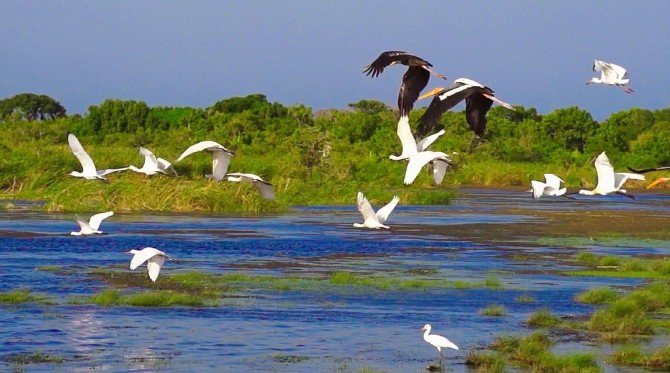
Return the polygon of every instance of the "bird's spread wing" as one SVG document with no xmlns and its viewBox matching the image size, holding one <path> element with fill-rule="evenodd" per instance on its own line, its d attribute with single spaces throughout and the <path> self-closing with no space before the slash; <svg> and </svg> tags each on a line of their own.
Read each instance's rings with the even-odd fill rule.
<svg viewBox="0 0 670 373">
<path fill-rule="evenodd" d="M 136 252 L 131 260 L 130 265 L 130 270 L 135 270 L 139 266 L 151 258 L 157 255 L 166 255 L 161 251 L 151 247 L 147 247 Z"/>
<path fill-rule="evenodd" d="M 124 168 L 119 168 L 109 169 L 99 170 L 95 173 L 100 176 L 103 176 L 116 172 L 124 171 L 130 169 L 127 167 L 122 167 Z"/>
<path fill-rule="evenodd" d="M 253 181 L 254 184 L 265 199 L 272 200 L 275 198 L 274 190 L 272 185 L 266 182 L 262 181 Z"/>
<path fill-rule="evenodd" d="M 399 201 L 399 197 L 398 196 L 394 196 L 392 200 L 387 204 L 381 208 L 376 212 L 376 216 L 379 222 L 382 224 L 386 221 L 391 213 L 397 205 Z"/>
<path fill-rule="evenodd" d="M 466 120 L 473 132 L 478 136 L 483 137 L 486 127 L 487 122 L 486 115 L 493 103 L 493 101 L 482 94 L 473 94 L 466 98 Z"/>
<path fill-rule="evenodd" d="M 217 150 L 212 152 L 212 169 L 213 171 L 212 176 L 215 180 L 220 181 L 225 177 L 228 167 L 230 163 L 231 157 L 230 153 L 223 150 Z"/>
<path fill-rule="evenodd" d="M 410 66 L 406 73 L 404 74 L 398 98 L 398 107 L 401 116 L 409 114 L 418 98 L 421 91 L 427 86 L 430 76 L 430 71 L 420 66 Z"/>
<path fill-rule="evenodd" d="M 157 158 L 158 167 L 163 171 L 167 171 L 169 168 L 173 172 L 175 176 L 179 176 L 178 175 L 175 169 L 170 162 L 162 158 Z"/>
<path fill-rule="evenodd" d="M 634 173 L 614 173 L 614 183 L 616 190 L 620 189 L 624 185 L 627 180 L 637 180 L 644 181 L 646 176 L 638 174 Z"/>
<path fill-rule="evenodd" d="M 369 65 L 365 67 L 363 71 L 365 74 L 374 78 L 381 74 L 385 68 L 394 62 L 402 60 L 409 57 L 413 57 L 413 56 L 403 51 L 387 51 L 381 53 L 378 58 Z"/>
<path fill-rule="evenodd" d="M 96 173 L 96 169 L 92 159 L 87 152 L 86 152 L 77 138 L 74 134 L 70 133 L 68 136 L 68 141 L 70 149 L 79 161 L 83 168 L 82 173 L 88 174 L 86 173 L 94 174 Z"/>
<path fill-rule="evenodd" d="M 625 68 L 622 67 L 618 65 L 611 63 L 609 65 L 611 70 L 613 74 L 615 74 L 619 81 L 620 80 L 626 79 L 628 78 L 628 74 Z"/>
<path fill-rule="evenodd" d="M 147 266 L 148 274 L 151 281 L 154 282 L 156 281 L 160 271 L 166 259 L 165 256 L 159 254 L 152 257 L 148 259 Z"/>
<path fill-rule="evenodd" d="M 88 222 L 78 217 L 75 217 L 75 221 L 77 222 L 80 227 L 80 230 L 83 232 L 95 230 L 97 230 L 97 227 L 96 229 L 92 229 Z"/>
<path fill-rule="evenodd" d="M 143 147 L 140 147 L 140 153 L 145 159 L 144 164 L 142 168 L 149 167 L 154 168 L 154 167 L 158 168 L 158 162 L 155 156 L 152 152 L 147 149 Z"/>
<path fill-rule="evenodd" d="M 397 136 L 398 136 L 402 146 L 402 155 L 409 155 L 415 153 L 417 150 L 417 144 L 411 132 L 408 116 L 401 116 L 397 125 Z"/>
<path fill-rule="evenodd" d="M 544 183 L 539 181 L 533 180 L 531 182 L 533 197 L 533 198 L 538 199 L 544 194 L 545 187 L 547 187 L 548 186 Z"/>
<path fill-rule="evenodd" d="M 598 180 L 596 188 L 602 192 L 608 193 L 609 192 L 615 190 L 614 169 L 604 151 L 595 159 L 595 166 L 597 173 Z"/>
<path fill-rule="evenodd" d="M 417 147 L 417 151 L 422 151 L 427 150 L 427 148 L 435 142 L 438 138 L 446 133 L 445 130 L 441 130 L 441 131 L 426 137 L 417 142 L 416 147 Z"/>
<path fill-rule="evenodd" d="M 418 132 L 420 136 L 424 136 L 429 133 L 431 133 L 436 125 L 441 119 L 443 113 L 456 105 L 461 101 L 480 88 L 461 83 L 455 83 L 434 97 L 428 107 L 426 111 L 419 120 Z"/>
<path fill-rule="evenodd" d="M 666 170 L 670 170 L 670 166 L 667 166 L 663 167 L 652 168 L 642 169 L 636 169 L 629 167 L 627 167 L 629 171 L 640 174 L 651 172 L 654 171 Z"/>
<path fill-rule="evenodd" d="M 205 150 L 212 151 L 219 149 L 229 153 L 232 155 L 233 153 L 221 145 L 216 142 L 212 141 L 203 141 L 193 145 L 188 148 L 181 154 L 177 160 L 177 162 L 194 153 Z"/>
<path fill-rule="evenodd" d="M 99 227 L 102 221 L 107 218 L 113 215 L 115 213 L 112 211 L 96 214 L 90 217 L 89 222 L 90 227 L 94 230 L 98 230 Z"/>
<path fill-rule="evenodd" d="M 365 220 L 370 219 L 370 218 L 375 219 L 376 215 L 372 207 L 367 199 L 363 194 L 362 192 L 358 192 L 357 197 L 357 206 L 360 213 L 361 213 Z"/>
<path fill-rule="evenodd" d="M 447 157 L 446 153 L 429 151 L 424 151 L 415 154 L 410 157 L 405 174 L 404 183 L 407 185 L 411 185 L 418 175 L 421 169 L 428 163 L 434 159 L 442 157 Z"/>
<path fill-rule="evenodd" d="M 564 181 L 554 174 L 544 174 L 546 185 L 550 186 L 556 190 L 560 189 L 560 184 Z"/>
<path fill-rule="evenodd" d="M 446 173 L 446 171 L 450 165 L 450 162 L 446 159 L 441 158 L 437 158 L 432 162 L 433 168 L 433 175 L 434 181 L 436 185 L 440 185 Z"/>
</svg>

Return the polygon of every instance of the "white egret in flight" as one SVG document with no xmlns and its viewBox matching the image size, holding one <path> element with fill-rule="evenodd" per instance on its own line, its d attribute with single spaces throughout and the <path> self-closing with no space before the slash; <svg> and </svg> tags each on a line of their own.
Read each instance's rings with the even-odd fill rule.
<svg viewBox="0 0 670 373">
<path fill-rule="evenodd" d="M 158 158 L 150 151 L 144 147 L 140 147 L 140 155 L 144 156 L 144 163 L 142 167 L 138 168 L 132 164 L 128 168 L 133 171 L 144 174 L 148 176 L 154 175 L 158 173 L 167 174 L 167 170 L 170 169 L 177 175 L 176 171 L 175 171 L 170 162 L 162 158 Z"/>
<path fill-rule="evenodd" d="M 133 249 L 127 252 L 133 255 L 129 266 L 130 270 L 134 270 L 145 262 L 147 262 L 148 275 L 152 282 L 155 282 L 164 263 L 169 257 L 163 252 L 155 248 L 150 247 L 146 247 L 138 251 L 138 250 Z"/>
<path fill-rule="evenodd" d="M 537 180 L 532 180 L 531 183 L 532 189 L 528 191 L 532 193 L 534 198 L 537 199 L 543 195 L 552 196 L 561 196 L 566 194 L 566 188 L 560 188 L 560 184 L 564 181 L 557 176 L 553 174 L 544 174 L 545 182 L 535 181 Z"/>
<path fill-rule="evenodd" d="M 212 159 L 212 175 L 208 175 L 206 176 L 215 179 L 213 180 L 219 181 L 223 180 L 226 174 L 231 158 L 235 154 L 223 146 L 213 141 L 202 141 L 191 146 L 182 153 L 177 160 L 177 162 L 192 154 L 203 150 L 211 153 Z"/>
<path fill-rule="evenodd" d="M 586 84 L 588 85 L 593 83 L 600 84 L 612 85 L 620 87 L 628 94 L 632 94 L 633 90 L 629 85 L 629 78 L 626 69 L 618 65 L 612 63 L 596 60 L 594 60 L 592 69 L 596 72 L 600 72 L 601 74 L 600 78 L 594 77 L 589 80 Z"/>
<path fill-rule="evenodd" d="M 227 173 L 226 176 L 226 180 L 233 182 L 242 182 L 240 181 L 251 182 L 255 186 L 263 197 L 264 198 L 270 200 L 274 200 L 275 196 L 272 184 L 265 181 L 259 176 L 254 174 L 246 173 Z"/>
<path fill-rule="evenodd" d="M 369 201 L 364 197 L 363 193 L 359 191 L 357 195 L 357 208 L 364 218 L 364 223 L 354 223 L 353 226 L 360 228 L 368 228 L 377 229 L 382 228 L 389 229 L 390 227 L 383 224 L 397 205 L 399 201 L 399 196 L 394 196 L 393 198 L 388 204 L 381 208 L 375 213 Z"/>
<path fill-rule="evenodd" d="M 627 194 L 625 189 L 621 189 L 625 182 L 630 179 L 633 180 L 645 180 L 644 175 L 633 173 L 615 173 L 614 169 L 604 151 L 596 159 L 594 164 L 597 172 L 597 184 L 595 189 L 591 190 L 581 190 L 577 193 L 584 195 L 606 195 L 612 193 L 623 195 L 634 200 L 634 196 Z"/>
<path fill-rule="evenodd" d="M 127 170 L 127 167 L 124 168 L 112 169 L 97 170 L 90 155 L 86 152 L 77 138 L 74 134 L 70 133 L 68 135 L 68 143 L 71 150 L 82 166 L 82 172 L 73 171 L 68 174 L 72 176 L 84 178 L 90 180 L 99 179 L 97 180 L 108 181 L 105 177 L 108 174 L 115 172 Z"/>
<path fill-rule="evenodd" d="M 99 230 L 100 225 L 103 220 L 113 215 L 113 211 L 107 211 L 109 212 L 99 213 L 91 216 L 88 222 L 78 217 L 74 217 L 76 221 L 80 227 L 80 231 L 74 231 L 70 233 L 70 235 L 77 236 L 83 235 L 102 234 L 103 232 Z"/>
</svg>

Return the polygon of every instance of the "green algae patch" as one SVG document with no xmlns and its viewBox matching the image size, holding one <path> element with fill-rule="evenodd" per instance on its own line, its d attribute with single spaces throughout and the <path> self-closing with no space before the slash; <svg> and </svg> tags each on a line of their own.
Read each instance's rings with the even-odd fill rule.
<svg viewBox="0 0 670 373">
<path fill-rule="evenodd" d="M 47 297 L 40 295 L 35 294 L 25 289 L 20 289 L 16 290 L 8 291 L 4 292 L 0 292 L 0 304 L 10 304 L 33 303 L 37 303 L 50 304 L 51 302 Z"/>
<path fill-rule="evenodd" d="M 576 264 L 590 268 L 586 270 L 566 271 L 562 273 L 572 276 L 610 277 L 621 278 L 638 278 L 661 279 L 670 279 L 670 259 L 666 257 L 643 258 L 610 256 L 601 256 L 587 252 L 581 252 L 574 256 Z"/>
<path fill-rule="evenodd" d="M 65 359 L 60 355 L 49 354 L 39 351 L 34 352 L 21 354 L 17 353 L 9 354 L 2 357 L 2 361 L 14 364 L 21 365 L 35 364 L 52 363 L 59 364 L 63 363 Z"/>
<path fill-rule="evenodd" d="M 215 304 L 202 297 L 195 295 L 179 293 L 165 290 L 155 291 L 145 291 L 127 294 L 122 293 L 119 289 L 108 289 L 93 295 L 87 299 L 81 299 L 74 302 L 77 303 L 90 303 L 108 307 L 113 306 L 159 307 L 180 306 L 196 307 L 211 306 Z"/>
<path fill-rule="evenodd" d="M 498 317 L 502 317 L 506 315 L 506 308 L 502 305 L 491 305 L 479 311 L 479 313 L 483 316 Z"/>
</svg>

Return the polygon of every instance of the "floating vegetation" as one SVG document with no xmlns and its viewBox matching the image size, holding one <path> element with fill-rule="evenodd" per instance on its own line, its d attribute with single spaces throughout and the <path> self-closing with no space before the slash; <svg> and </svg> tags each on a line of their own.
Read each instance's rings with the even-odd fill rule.
<svg viewBox="0 0 670 373">
<path fill-rule="evenodd" d="M 35 302 L 44 303 L 50 303 L 48 299 L 44 296 L 38 295 L 32 293 L 28 290 L 24 289 L 15 290 L 4 292 L 0 292 L 0 304 L 15 304 Z"/>
<path fill-rule="evenodd" d="M 480 311 L 479 313 L 484 316 L 501 317 L 506 315 L 506 308 L 502 305 L 491 305 L 481 310 Z"/>
<path fill-rule="evenodd" d="M 47 265 L 43 266 L 40 266 L 35 269 L 39 271 L 52 272 L 62 272 L 63 270 L 64 269 L 60 266 L 54 265 Z"/>
<path fill-rule="evenodd" d="M 538 238 L 536 242 L 541 246 L 557 247 L 587 248 L 595 246 L 618 247 L 641 247 L 668 248 L 668 241 L 663 239 L 656 239 L 615 235 L 613 236 L 585 237 L 544 237 Z M 669 236 L 666 231 L 663 235 L 656 235 L 664 238 Z"/>
<path fill-rule="evenodd" d="M 292 355 L 276 353 L 272 355 L 272 360 L 275 362 L 279 363 L 292 364 L 301 363 L 306 361 L 310 359 L 310 357 L 306 356 L 296 355 Z"/>
<path fill-rule="evenodd" d="M 670 370 L 670 344 L 669 344 L 647 355 L 636 346 L 627 346 L 617 350 L 610 357 L 610 362 L 617 365 L 628 366 L 637 366 L 657 370 Z"/>
<path fill-rule="evenodd" d="M 89 298 L 77 299 L 73 299 L 71 303 L 81 304 L 84 303 L 90 303 L 105 306 L 126 306 L 149 307 L 186 306 L 193 307 L 212 306 L 214 303 L 196 295 L 179 293 L 167 290 L 151 291 L 153 290 L 127 294 L 123 294 L 120 290 L 114 289 L 108 289 L 95 294 Z"/>
<path fill-rule="evenodd" d="M 493 274 L 488 274 L 484 282 L 484 287 L 491 289 L 502 289 L 502 284 L 499 278 Z"/>
<path fill-rule="evenodd" d="M 556 355 L 550 351 L 552 343 L 548 336 L 542 333 L 534 333 L 524 337 L 502 336 L 496 338 L 489 348 L 494 351 L 471 352 L 466 359 L 466 364 L 484 371 L 501 372 L 505 366 L 516 366 L 522 368 L 527 368 L 535 372 L 600 372 L 601 368 L 597 364 L 593 355 L 589 354 L 579 353 L 564 355 Z"/>
<path fill-rule="evenodd" d="M 552 314 L 548 309 L 544 308 L 532 313 L 527 320 L 527 325 L 530 327 L 552 327 L 557 325 L 560 323 L 560 319 Z"/>
<path fill-rule="evenodd" d="M 590 289 L 579 294 L 575 298 L 576 301 L 587 304 L 601 304 L 608 303 L 612 302 L 618 298 L 618 293 L 614 290 L 610 288 L 606 287 L 600 287 L 596 288 Z"/>
<path fill-rule="evenodd" d="M 575 257 L 575 261 L 579 264 L 590 268 L 590 270 L 572 271 L 564 272 L 569 275 L 584 276 L 635 278 L 650 278 L 661 279 L 670 278 L 670 259 L 665 257 L 653 258 L 636 258 L 632 257 L 600 256 L 587 252 L 580 252 Z"/>
<path fill-rule="evenodd" d="M 536 303 L 536 299 L 535 298 L 531 296 L 526 294 L 522 294 L 522 295 L 517 296 L 514 301 L 517 303 L 530 304 Z"/>
<path fill-rule="evenodd" d="M 32 364 L 51 363 L 55 363 L 59 364 L 63 362 L 64 358 L 59 355 L 52 355 L 38 351 L 34 352 L 21 354 L 17 353 L 5 355 L 2 357 L 2 361 L 14 364 L 23 365 Z"/>
</svg>

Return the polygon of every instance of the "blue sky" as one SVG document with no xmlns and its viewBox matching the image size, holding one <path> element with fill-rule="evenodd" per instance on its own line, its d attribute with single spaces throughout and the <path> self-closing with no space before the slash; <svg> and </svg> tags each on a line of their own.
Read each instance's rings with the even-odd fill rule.
<svg viewBox="0 0 670 373">
<path fill-rule="evenodd" d="M 70 113 L 81 113 L 108 98 L 145 100 L 149 105 L 206 107 L 223 98 L 261 92 L 286 105 L 303 103 L 316 109 L 339 108 L 363 98 L 377 99 L 394 106 L 404 67 L 388 68 L 377 80 L 364 76 L 361 69 L 385 50 L 405 50 L 427 59 L 450 80 L 465 76 L 492 87 L 502 100 L 535 108 L 542 113 L 573 105 L 583 107 L 600 120 L 615 111 L 636 107 L 655 109 L 670 106 L 667 85 L 670 81 L 670 1 L 447 1 L 248 1 L 78 1 L 3 1 L 0 16 L 0 99 L 24 92 L 46 94 L 60 100 Z M 628 95 L 618 88 L 583 84 L 592 76 L 591 66 L 593 58 L 614 62 L 628 68 L 635 94 Z M 446 83 L 431 79 L 428 88 Z"/>
</svg>

